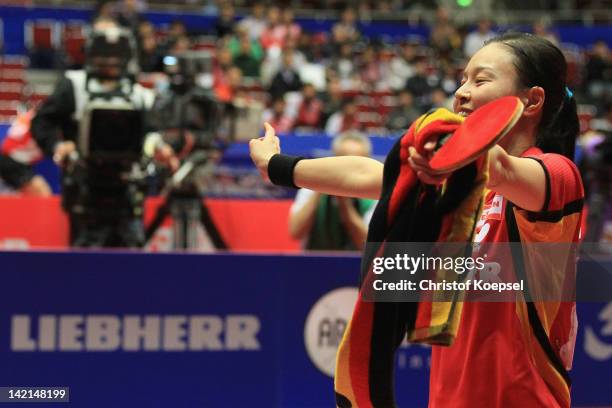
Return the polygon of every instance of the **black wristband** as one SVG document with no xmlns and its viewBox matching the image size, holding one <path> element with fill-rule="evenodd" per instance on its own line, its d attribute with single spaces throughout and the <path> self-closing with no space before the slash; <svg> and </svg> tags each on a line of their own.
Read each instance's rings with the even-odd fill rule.
<svg viewBox="0 0 612 408">
<path fill-rule="evenodd" d="M 272 184 L 289 187 L 298 188 L 295 184 L 293 175 L 295 167 L 300 160 L 304 159 L 304 157 L 300 157 L 281 154 L 275 154 L 270 159 L 268 166 L 268 175 Z"/>
</svg>

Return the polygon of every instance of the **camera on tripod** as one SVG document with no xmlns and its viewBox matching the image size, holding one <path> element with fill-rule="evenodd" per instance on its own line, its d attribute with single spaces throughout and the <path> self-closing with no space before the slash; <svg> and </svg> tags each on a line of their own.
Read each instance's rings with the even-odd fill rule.
<svg viewBox="0 0 612 408">
<path fill-rule="evenodd" d="M 206 184 L 213 179 L 215 162 L 230 140 L 230 132 L 224 132 L 222 125 L 226 110 L 224 106 L 218 102 L 212 91 L 212 58 L 209 53 L 194 51 L 164 57 L 164 70 L 168 77 L 168 90 L 159 95 L 153 109 L 153 127 L 158 129 L 159 135 L 155 146 L 146 146 L 144 150 L 150 152 L 165 145 L 170 147 L 180 163 L 180 167 L 171 175 L 167 175 L 163 194 L 166 198 L 146 232 L 146 240 L 151 239 L 167 215 L 171 215 L 174 221 L 173 244 L 174 249 L 223 248 L 227 247 L 216 227 L 203 200 L 206 193 Z"/>
</svg>

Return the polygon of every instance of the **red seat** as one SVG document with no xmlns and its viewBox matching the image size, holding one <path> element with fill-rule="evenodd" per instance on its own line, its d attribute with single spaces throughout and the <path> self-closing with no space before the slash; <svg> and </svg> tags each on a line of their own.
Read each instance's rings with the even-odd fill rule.
<svg viewBox="0 0 612 408">
<path fill-rule="evenodd" d="M 376 112 L 358 112 L 357 116 L 360 123 L 364 128 L 378 128 L 382 126 L 382 119 L 381 115 Z"/>
<path fill-rule="evenodd" d="M 23 83 L 7 82 L 0 80 L 0 100 L 21 100 L 23 91 Z"/>
<path fill-rule="evenodd" d="M 13 109 L 7 108 L 6 109 L 0 108 L 0 116 L 16 117 L 15 116 L 17 115 L 17 109 Z"/>
<path fill-rule="evenodd" d="M 358 90 L 344 90 L 342 93 L 343 98 L 346 99 L 351 99 L 356 97 L 360 94 Z"/>
<path fill-rule="evenodd" d="M 38 20 L 36 21 L 27 21 L 24 26 L 25 32 L 25 38 L 26 46 L 30 49 L 34 48 L 43 49 L 52 49 L 57 48 L 59 41 L 58 28 L 60 23 L 50 20 Z"/>
<path fill-rule="evenodd" d="M 27 66 L 27 58 L 20 56 L 0 56 L 0 69 L 25 69 Z"/>
<path fill-rule="evenodd" d="M 21 69 L 14 69 L 10 68 L 6 69 L 4 68 L 0 68 L 0 81 L 4 82 L 21 83 L 21 84 L 25 83 L 25 70 Z"/>
<path fill-rule="evenodd" d="M 86 41 L 85 28 L 85 24 L 78 22 L 68 22 L 63 28 L 63 47 L 66 54 L 68 56 L 70 65 L 82 65 L 85 61 L 85 45 Z"/>
</svg>

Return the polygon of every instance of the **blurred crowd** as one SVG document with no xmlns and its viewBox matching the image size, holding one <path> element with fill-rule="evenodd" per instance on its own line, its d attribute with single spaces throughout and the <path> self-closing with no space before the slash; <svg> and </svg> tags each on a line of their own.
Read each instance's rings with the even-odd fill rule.
<svg viewBox="0 0 612 408">
<path fill-rule="evenodd" d="M 280 133 L 313 134 L 324 132 L 331 136 L 347 130 L 360 130 L 372 134 L 396 134 L 405 129 L 416 117 L 433 107 L 451 106 L 453 94 L 461 78 L 461 70 L 467 59 L 498 31 L 494 21 L 486 16 L 469 26 L 459 26 L 454 23 L 449 9 L 438 6 L 428 38 L 410 36 L 392 40 L 362 36 L 359 26 L 365 10 L 373 7 L 366 1 L 355 7 L 345 7 L 329 32 L 306 31 L 296 20 L 292 8 L 254 3 L 248 15 L 238 16 L 232 2 L 216 2 L 211 6 L 218 19 L 209 30 L 189 28 L 178 18 L 166 27 L 155 27 L 143 16 L 144 2 L 136 0 L 101 1 L 95 11 L 95 18 L 112 18 L 132 30 L 137 39 L 140 70 L 146 73 L 163 72 L 163 57 L 191 50 L 203 50 L 213 53 L 212 86 L 219 100 L 227 102 L 237 99 L 260 102 L 265 108 L 263 119 L 271 123 Z M 594 42 L 589 49 L 583 50 L 569 44 L 561 44 L 571 68 L 571 76 L 568 80 L 580 103 L 595 105 L 595 118 L 602 119 L 609 112 L 612 74 L 612 56 L 604 39 Z M 557 36 L 544 19 L 533 24 L 532 32 L 559 44 Z M 377 2 L 377 7 L 394 9 L 401 6 L 400 1 Z M 155 77 L 159 89 L 164 89 L 163 77 Z M 341 7 L 343 3 L 331 1 L 326 7 Z M 309 7 L 319 7 L 318 1 L 303 4 Z"/>
</svg>

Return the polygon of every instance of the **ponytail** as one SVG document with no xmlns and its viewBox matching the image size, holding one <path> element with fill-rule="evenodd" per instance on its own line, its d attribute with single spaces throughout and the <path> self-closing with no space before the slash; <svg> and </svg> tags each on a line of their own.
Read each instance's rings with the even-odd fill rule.
<svg viewBox="0 0 612 408">
<path fill-rule="evenodd" d="M 536 141 L 536 146 L 540 148 L 543 152 L 560 154 L 572 160 L 574 156 L 576 139 L 579 133 L 580 127 L 577 111 L 577 105 L 574 97 L 568 92 L 562 103 L 561 107 L 554 119 L 550 124 L 540 131 Z"/>
</svg>

